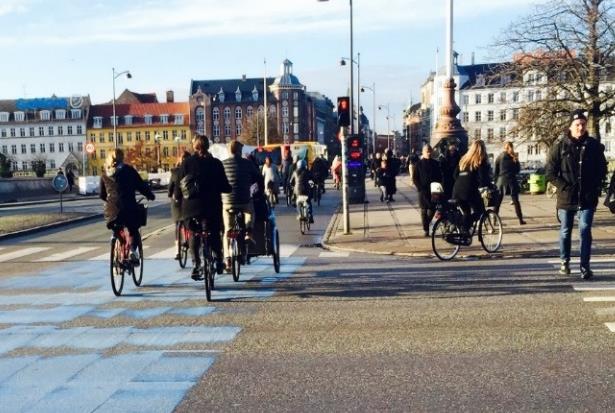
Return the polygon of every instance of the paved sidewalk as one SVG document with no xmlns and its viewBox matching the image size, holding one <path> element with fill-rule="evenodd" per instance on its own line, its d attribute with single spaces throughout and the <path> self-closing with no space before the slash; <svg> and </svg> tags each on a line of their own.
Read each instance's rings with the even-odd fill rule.
<svg viewBox="0 0 615 413">
<path fill-rule="evenodd" d="M 366 181 L 367 204 L 349 204 L 351 235 L 344 235 L 341 207 L 331 220 L 323 245 L 330 249 L 365 253 L 423 257 L 433 256 L 431 238 L 424 238 L 417 201 L 417 192 L 410 184 L 409 175 L 403 175 L 397 178 L 398 193 L 394 197 L 396 201 L 389 204 L 379 202 L 379 190 L 375 188 L 371 180 Z M 462 247 L 457 257 L 539 257 L 544 256 L 559 257 L 558 235 L 559 227 L 555 213 L 555 199 L 548 199 L 544 194 L 538 195 L 523 194 L 520 198 L 522 208 L 527 225 L 519 225 L 509 198 L 505 197 L 500 210 L 504 232 L 502 246 L 499 252 L 490 255 L 482 249 L 476 236 L 471 247 Z M 600 203 L 594 220 L 593 233 L 593 255 L 615 254 L 615 217 Z M 572 250 L 573 257 L 578 256 L 578 230 L 575 222 Z"/>
</svg>

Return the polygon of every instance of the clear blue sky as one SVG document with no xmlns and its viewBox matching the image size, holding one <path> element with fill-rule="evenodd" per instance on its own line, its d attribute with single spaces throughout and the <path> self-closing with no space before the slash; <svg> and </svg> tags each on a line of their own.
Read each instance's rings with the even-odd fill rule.
<svg viewBox="0 0 615 413">
<path fill-rule="evenodd" d="M 125 87 L 140 92 L 156 92 L 161 100 L 166 89 L 175 90 L 177 100 L 187 100 L 190 79 L 214 79 L 263 76 L 265 69 L 262 60 L 267 59 L 267 75 L 277 75 L 283 58 L 289 58 L 294 64 L 294 72 L 309 91 L 318 91 L 335 100 L 336 96 L 346 94 L 349 80 L 347 67 L 339 67 L 339 58 L 349 56 L 349 4 L 348 0 L 211 0 L 0 0 L 0 99 L 89 94 L 95 104 L 112 98 L 112 68 L 132 71 L 133 79 L 118 79 L 116 89 L 119 94 Z M 445 0 L 354 0 L 355 52 L 361 52 L 361 83 L 365 85 L 376 83 L 377 104 L 390 104 L 391 114 L 396 116 L 395 129 L 400 127 L 402 109 L 413 99 L 418 100 L 420 86 L 435 67 L 435 49 L 444 50 Z M 535 0 L 456 0 L 455 5 L 455 49 L 462 54 L 464 63 L 469 64 L 471 53 L 476 52 L 476 63 L 493 61 L 493 53 L 485 47 L 513 21 L 531 12 Z M 363 93 L 361 103 L 370 119 L 372 115 L 372 94 Z M 385 113 L 379 112 L 377 130 L 386 133 Z"/>
</svg>

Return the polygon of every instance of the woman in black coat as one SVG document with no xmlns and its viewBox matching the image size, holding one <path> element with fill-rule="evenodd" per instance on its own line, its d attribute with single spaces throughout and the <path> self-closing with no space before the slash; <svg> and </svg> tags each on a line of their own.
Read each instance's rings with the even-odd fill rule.
<svg viewBox="0 0 615 413">
<path fill-rule="evenodd" d="M 172 169 L 168 189 L 168 196 L 171 200 L 170 204 L 171 208 L 172 219 L 175 224 L 175 245 L 177 250 L 179 237 L 179 229 L 181 221 L 183 220 L 181 212 L 181 199 L 175 199 L 174 194 L 175 188 L 179 186 L 179 168 L 184 160 L 190 156 L 190 152 L 184 151 L 177 160 L 176 167 Z M 180 257 L 179 250 L 175 257 L 178 261 Z"/>
<path fill-rule="evenodd" d="M 523 218 L 519 197 L 520 188 L 518 183 L 517 176 L 520 170 L 520 164 L 517 155 L 514 151 L 512 142 L 506 142 L 504 146 L 504 150 L 498 157 L 495 162 L 495 174 L 496 186 L 498 187 L 500 195 L 496 202 L 494 209 L 498 213 L 505 194 L 510 194 L 520 226 L 526 224 Z"/>
<path fill-rule="evenodd" d="M 432 150 L 431 146 L 427 144 L 423 146 L 421 159 L 416 163 L 413 175 L 413 182 L 419 194 L 419 206 L 421 210 L 421 219 L 425 237 L 429 237 L 429 225 L 434 215 L 435 211 L 431 199 L 431 182 L 442 182 L 442 177 L 439 163 L 431 158 Z"/>
</svg>

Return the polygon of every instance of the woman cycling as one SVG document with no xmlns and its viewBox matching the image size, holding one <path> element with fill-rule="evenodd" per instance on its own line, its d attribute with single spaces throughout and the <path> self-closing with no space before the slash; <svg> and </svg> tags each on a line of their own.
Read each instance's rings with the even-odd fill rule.
<svg viewBox="0 0 615 413">
<path fill-rule="evenodd" d="M 455 181 L 452 193 L 452 197 L 457 200 L 464 214 L 464 229 L 467 230 L 471 227 L 473 220 L 479 217 L 485 210 L 483 200 L 480 193 L 479 188 L 487 187 L 491 186 L 490 166 L 487 157 L 487 153 L 485 145 L 482 140 L 478 139 L 472 142 L 466 154 L 460 159 L 459 164 L 455 172 Z"/>
<path fill-rule="evenodd" d="M 267 191 L 271 191 L 273 195 L 274 203 L 277 204 L 278 202 L 279 188 L 281 180 L 278 171 L 277 167 L 273 164 L 270 156 L 266 156 L 264 165 L 262 169 L 262 173 L 264 180 L 264 184 Z"/>
<path fill-rule="evenodd" d="M 138 248 L 140 237 L 139 231 L 140 223 L 138 206 L 134 192 L 138 191 L 150 201 L 155 199 L 155 195 L 133 167 L 124 163 L 124 152 L 120 149 L 114 149 L 107 157 L 105 161 L 105 173 L 101 176 L 100 185 L 100 198 L 105 201 L 104 212 L 107 228 L 124 227 L 128 229 L 131 246 L 130 260 L 138 266 L 139 258 Z"/>
<path fill-rule="evenodd" d="M 523 218 L 519 197 L 520 188 L 518 183 L 517 176 L 520 170 L 520 165 L 517 154 L 514 151 L 512 142 L 506 142 L 504 146 L 504 150 L 498 157 L 495 162 L 495 176 L 496 184 L 499 190 L 500 195 L 496 201 L 494 208 L 495 212 L 498 213 L 505 194 L 510 194 L 520 226 L 526 224 Z"/>
<path fill-rule="evenodd" d="M 180 223 L 182 222 L 181 205 L 181 199 L 175 199 L 174 194 L 175 189 L 179 184 L 179 168 L 184 160 L 190 156 L 190 152 L 183 151 L 177 159 L 176 162 L 175 168 L 172 169 L 168 189 L 168 196 L 171 200 L 171 207 L 172 219 L 175 225 L 175 244 L 176 250 L 178 246 Z M 179 260 L 180 256 L 179 252 L 175 255 L 175 260 Z"/>
</svg>

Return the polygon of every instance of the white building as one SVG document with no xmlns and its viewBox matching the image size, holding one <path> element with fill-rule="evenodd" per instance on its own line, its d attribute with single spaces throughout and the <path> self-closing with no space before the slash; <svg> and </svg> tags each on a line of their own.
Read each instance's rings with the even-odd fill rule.
<svg viewBox="0 0 615 413">
<path fill-rule="evenodd" d="M 12 171 L 17 172 L 32 172 L 32 162 L 41 160 L 46 163 L 47 170 L 53 172 L 59 167 L 76 169 L 81 172 L 86 134 L 86 126 L 90 104 L 89 96 L 75 96 L 68 98 L 53 96 L 49 98 L 22 99 L 12 100 L 0 100 L 0 151 L 12 161 Z"/>
</svg>

